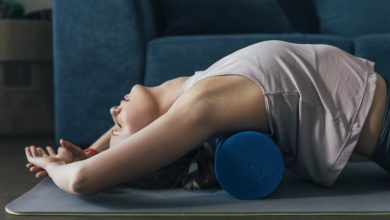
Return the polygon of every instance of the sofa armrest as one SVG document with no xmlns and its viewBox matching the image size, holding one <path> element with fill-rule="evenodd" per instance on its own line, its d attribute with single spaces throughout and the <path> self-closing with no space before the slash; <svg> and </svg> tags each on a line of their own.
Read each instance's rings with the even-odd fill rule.
<svg viewBox="0 0 390 220">
<path fill-rule="evenodd" d="M 143 78 L 146 36 L 142 16 L 138 7 L 141 7 L 138 0 L 117 0 L 113 1 L 101 0 L 53 0 L 53 23 L 54 71 L 55 101 L 55 128 L 56 140 L 64 138 L 80 145 L 88 145 L 113 125 L 109 111 L 110 107 L 117 104 L 123 95 L 128 92 L 133 84 L 141 83 Z"/>
</svg>

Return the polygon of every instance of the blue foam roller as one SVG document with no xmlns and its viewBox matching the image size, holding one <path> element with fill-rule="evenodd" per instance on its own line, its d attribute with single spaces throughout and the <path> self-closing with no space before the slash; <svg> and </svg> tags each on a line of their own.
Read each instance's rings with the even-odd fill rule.
<svg viewBox="0 0 390 220">
<path fill-rule="evenodd" d="M 262 199 L 270 195 L 277 188 L 281 181 L 283 175 L 284 165 L 281 153 L 278 147 L 272 139 L 258 132 L 250 131 L 244 131 L 232 135 L 226 139 L 218 142 L 215 157 L 215 171 L 217 180 L 223 189 L 236 198 L 249 200 Z"/>
</svg>

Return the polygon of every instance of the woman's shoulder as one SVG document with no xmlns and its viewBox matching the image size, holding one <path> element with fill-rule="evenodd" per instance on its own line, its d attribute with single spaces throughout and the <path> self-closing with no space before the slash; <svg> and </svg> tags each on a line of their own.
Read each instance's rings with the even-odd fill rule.
<svg viewBox="0 0 390 220">
<path fill-rule="evenodd" d="M 167 85 L 167 87 L 179 87 L 190 77 L 188 76 L 180 76 L 169 80 L 163 83 Z"/>
</svg>

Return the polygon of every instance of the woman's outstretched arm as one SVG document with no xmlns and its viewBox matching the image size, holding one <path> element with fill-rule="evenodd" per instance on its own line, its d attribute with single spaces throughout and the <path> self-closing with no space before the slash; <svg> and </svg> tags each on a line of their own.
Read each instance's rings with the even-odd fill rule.
<svg viewBox="0 0 390 220">
<path fill-rule="evenodd" d="M 107 187 L 144 175 L 168 164 L 179 158 L 201 144 L 206 139 L 214 132 L 214 127 L 208 119 L 207 103 L 198 100 L 190 101 L 184 95 L 172 107 L 169 111 L 141 130 L 128 138 L 114 148 L 110 149 L 103 153 L 83 162 L 74 190 L 80 194 L 87 194 L 95 192 Z"/>
<path fill-rule="evenodd" d="M 214 127 L 210 118 L 209 110 L 210 106 L 204 101 L 188 97 L 192 95 L 182 95 L 175 103 L 169 111 L 141 130 L 128 138 L 114 148 L 110 148 L 102 153 L 88 159 L 69 164 L 55 162 L 47 163 L 46 168 L 49 175 L 58 186 L 65 191 L 74 194 L 90 194 L 98 191 L 110 186 L 141 176 L 172 162 L 198 146 L 214 132 Z"/>
</svg>

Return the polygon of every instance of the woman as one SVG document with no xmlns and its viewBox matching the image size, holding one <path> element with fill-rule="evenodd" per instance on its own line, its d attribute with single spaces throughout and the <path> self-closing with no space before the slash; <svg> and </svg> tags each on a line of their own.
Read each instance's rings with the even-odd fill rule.
<svg viewBox="0 0 390 220">
<path fill-rule="evenodd" d="M 385 114 L 387 88 L 385 80 L 374 72 L 372 62 L 349 54 L 335 47 L 327 45 L 296 44 L 273 40 L 258 43 L 239 50 L 223 58 L 204 71 L 196 72 L 192 77 L 180 77 L 166 82 L 156 87 L 146 87 L 136 84 L 129 93 L 125 95 L 121 103 L 110 110 L 115 125 L 86 151 L 93 154 L 95 149 L 99 154 L 88 158 L 77 146 L 63 140 L 57 153 L 50 147 L 45 150 L 34 146 L 26 147 L 26 155 L 29 162 L 27 166 L 39 177 L 48 174 L 57 186 L 69 193 L 80 195 L 95 193 L 107 187 L 126 182 L 135 182 L 163 167 L 169 167 L 176 159 L 184 160 L 186 165 L 194 155 L 194 150 L 212 137 L 224 135 L 241 130 L 255 130 L 271 136 L 278 144 L 283 154 L 287 169 L 319 185 L 331 187 L 344 167 L 353 151 L 372 159 L 373 151 L 383 146 L 376 147 L 381 130 L 381 124 Z M 170 167 L 176 179 L 184 178 L 187 166 Z M 212 164 L 212 148 L 207 144 L 203 146 L 211 153 L 203 165 Z M 216 180 L 209 177 L 206 186 L 216 186 Z M 213 176 L 212 169 L 203 168 L 208 176 Z M 176 180 L 169 184 L 177 184 Z"/>
</svg>

